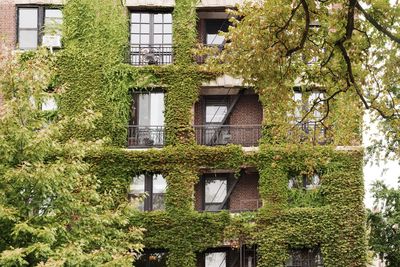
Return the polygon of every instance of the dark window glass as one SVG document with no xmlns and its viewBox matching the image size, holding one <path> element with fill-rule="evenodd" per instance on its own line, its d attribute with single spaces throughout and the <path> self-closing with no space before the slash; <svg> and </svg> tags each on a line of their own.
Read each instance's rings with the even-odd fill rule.
<svg viewBox="0 0 400 267">
<path fill-rule="evenodd" d="M 206 19 L 205 22 L 206 33 L 205 40 L 206 44 L 211 45 L 223 45 L 224 41 L 224 37 L 219 34 L 219 32 L 227 32 L 228 30 L 229 25 L 229 21 L 224 19 Z"/>
<path fill-rule="evenodd" d="M 139 257 L 134 263 L 134 267 L 166 267 L 166 259 L 167 253 L 165 252 L 143 252 Z"/>
<path fill-rule="evenodd" d="M 288 188 L 291 189 L 302 189 L 300 188 L 307 189 L 312 189 L 316 188 L 320 186 L 320 178 L 319 174 L 315 173 L 314 174 L 309 176 L 305 175 L 292 175 L 289 180 L 288 184 Z"/>
<path fill-rule="evenodd" d="M 290 251 L 290 256 L 286 263 L 286 267 L 323 267 L 323 261 L 319 248 L 313 248 L 311 249 L 295 249 Z"/>
</svg>

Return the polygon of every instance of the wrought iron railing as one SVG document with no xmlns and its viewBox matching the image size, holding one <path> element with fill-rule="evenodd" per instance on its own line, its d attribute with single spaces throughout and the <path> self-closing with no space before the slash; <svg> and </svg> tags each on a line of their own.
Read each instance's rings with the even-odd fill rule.
<svg viewBox="0 0 400 267">
<path fill-rule="evenodd" d="M 172 44 L 155 44 L 151 45 L 131 44 L 130 49 L 130 63 L 133 65 L 160 65 L 169 64 L 173 63 L 173 49 Z"/>
<path fill-rule="evenodd" d="M 128 128 L 128 148 L 135 148 L 160 147 L 164 146 L 165 138 L 165 130 L 164 126 L 157 126 L 130 125 Z"/>
<path fill-rule="evenodd" d="M 210 146 L 232 144 L 238 144 L 247 147 L 254 146 L 258 146 L 258 141 L 261 136 L 261 125 L 195 125 L 194 127 L 196 140 L 198 144 Z"/>
</svg>

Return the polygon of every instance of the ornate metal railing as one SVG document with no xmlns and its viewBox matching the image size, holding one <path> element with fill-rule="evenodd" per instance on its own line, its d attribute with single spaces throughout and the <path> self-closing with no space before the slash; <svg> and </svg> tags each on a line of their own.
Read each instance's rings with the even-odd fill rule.
<svg viewBox="0 0 400 267">
<path fill-rule="evenodd" d="M 261 125 L 194 125 L 195 137 L 198 144 L 210 146 L 232 144 L 238 144 L 247 147 L 254 146 L 258 146 L 258 141 L 261 136 Z"/>
<path fill-rule="evenodd" d="M 157 44 L 151 45 L 131 44 L 130 49 L 130 63 L 133 65 L 160 65 L 169 64 L 173 63 L 173 49 L 172 44 Z"/>
<path fill-rule="evenodd" d="M 128 148 L 141 148 L 156 147 L 160 147 L 164 146 L 165 138 L 165 130 L 164 126 L 157 126 L 130 125 L 128 128 Z"/>
</svg>

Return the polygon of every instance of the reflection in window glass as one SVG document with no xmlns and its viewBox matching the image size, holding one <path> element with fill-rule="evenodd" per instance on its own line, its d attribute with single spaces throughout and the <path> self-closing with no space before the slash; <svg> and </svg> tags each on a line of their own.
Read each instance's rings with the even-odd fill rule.
<svg viewBox="0 0 400 267">
<path fill-rule="evenodd" d="M 286 263 L 286 267 L 322 267 L 323 265 L 323 260 L 319 248 L 314 248 L 310 249 L 297 249 L 290 251 L 290 256 Z"/>
<path fill-rule="evenodd" d="M 227 112 L 227 107 L 226 105 L 222 105 L 218 106 L 217 105 L 213 106 L 208 106 L 207 104 L 206 109 L 206 123 L 217 123 L 222 122 L 222 121 L 225 116 Z"/>
<path fill-rule="evenodd" d="M 140 255 L 136 261 L 135 260 L 134 266 L 139 267 L 166 267 L 166 253 L 164 252 L 145 252 Z"/>
<path fill-rule="evenodd" d="M 129 195 L 132 200 L 135 199 L 136 199 L 139 197 L 143 197 L 143 195 L 145 192 L 145 175 L 139 175 L 134 177 L 130 185 L 129 191 Z M 144 209 L 144 198 L 143 200 L 139 202 L 139 204 L 138 209 L 143 211 Z"/>
<path fill-rule="evenodd" d="M 164 202 L 167 184 L 165 178 L 161 175 L 153 175 L 153 180 L 152 205 L 153 205 L 152 210 L 164 210 L 165 208 Z"/>
<path fill-rule="evenodd" d="M 225 199 L 227 195 L 227 179 L 221 178 L 217 179 L 211 178 L 207 178 L 205 181 L 205 210 L 214 211 L 220 210 L 222 208 L 221 205 Z"/>
<path fill-rule="evenodd" d="M 209 19 L 205 21 L 206 33 L 206 44 L 211 45 L 222 45 L 224 42 L 224 36 L 220 35 L 219 32 L 228 32 L 229 22 L 228 20 L 220 19 Z"/>
<path fill-rule="evenodd" d="M 205 267 L 226 267 L 226 253 L 224 252 L 216 252 L 214 253 L 206 253 L 205 256 Z"/>
</svg>

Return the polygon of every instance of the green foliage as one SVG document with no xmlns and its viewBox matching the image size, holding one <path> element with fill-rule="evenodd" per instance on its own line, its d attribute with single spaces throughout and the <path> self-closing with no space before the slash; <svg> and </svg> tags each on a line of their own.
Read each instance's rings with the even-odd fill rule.
<svg viewBox="0 0 400 267">
<path fill-rule="evenodd" d="M 93 130 L 93 122 L 96 118 L 95 114 L 88 112 L 83 113 L 79 116 L 71 117 L 60 116 L 55 122 L 49 124 L 41 109 L 40 103 L 48 95 L 45 91 L 54 74 L 56 59 L 45 50 L 40 50 L 28 57 L 19 58 L 6 51 L 1 50 L 0 55 L 0 67 L 5 71 L 0 73 L 0 91 L 4 99 L 0 125 L 0 266 L 101 266 L 106 265 L 131 266 L 134 254 L 141 250 L 142 230 L 131 226 L 128 219 L 136 208 L 131 204 L 120 205 L 114 201 L 112 194 L 98 191 L 99 181 L 90 170 L 90 165 L 84 160 L 90 153 L 101 149 L 103 141 L 99 139 L 95 142 L 83 141 L 77 138 L 65 138 L 64 133 L 70 124 L 79 125 L 82 129 Z"/>
<path fill-rule="evenodd" d="M 126 127 L 129 115 L 130 97 L 128 83 L 115 82 L 115 68 L 123 63 L 126 55 L 128 40 L 128 21 L 125 9 L 121 6 L 120 1 L 114 1 L 102 0 L 98 1 L 82 0 L 72 0 L 67 2 L 63 10 L 64 17 L 63 30 L 63 43 L 64 49 L 60 52 L 58 62 L 58 70 L 60 83 L 66 86 L 65 91 L 60 100 L 60 113 L 68 115 L 79 115 L 89 106 L 93 111 L 102 114 L 95 122 L 96 130 L 87 131 L 75 125 L 70 126 L 69 134 L 84 137 L 90 140 L 107 137 L 116 145 L 124 145 L 126 141 Z"/>
<path fill-rule="evenodd" d="M 369 245 L 373 251 L 377 253 L 381 259 L 385 261 L 386 266 L 392 267 L 400 265 L 400 236 L 399 232 L 400 216 L 400 189 L 388 188 L 383 182 L 375 182 L 373 189 L 374 196 L 376 203 L 375 210 L 369 212 L 368 220 L 370 229 L 370 234 Z"/>
</svg>

